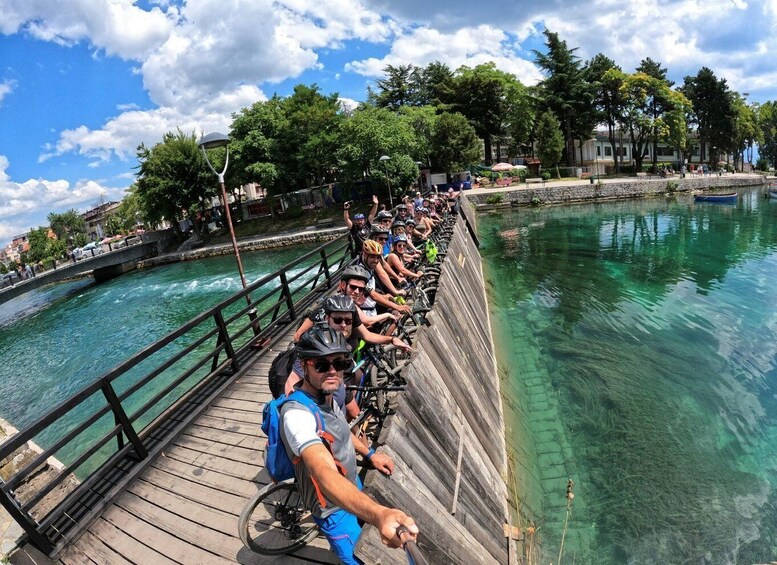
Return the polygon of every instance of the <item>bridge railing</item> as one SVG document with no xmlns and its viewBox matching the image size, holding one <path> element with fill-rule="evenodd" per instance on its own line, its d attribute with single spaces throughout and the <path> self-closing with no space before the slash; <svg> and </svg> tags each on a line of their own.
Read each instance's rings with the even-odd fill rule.
<svg viewBox="0 0 777 565">
<path fill-rule="evenodd" d="M 31 441 L 44 447 L 9 476 L 0 478 L 0 502 L 24 529 L 32 543 L 45 553 L 52 554 L 96 515 L 99 510 L 122 490 L 125 478 L 161 449 L 162 443 L 174 430 L 177 420 L 216 394 L 259 349 L 274 345 L 284 335 L 282 329 L 296 319 L 326 290 L 333 287 L 341 270 L 350 259 L 350 248 L 346 235 L 315 249 L 254 283 L 151 344 L 65 400 L 35 422 L 0 446 L 0 462 L 14 457 Z"/>
</svg>

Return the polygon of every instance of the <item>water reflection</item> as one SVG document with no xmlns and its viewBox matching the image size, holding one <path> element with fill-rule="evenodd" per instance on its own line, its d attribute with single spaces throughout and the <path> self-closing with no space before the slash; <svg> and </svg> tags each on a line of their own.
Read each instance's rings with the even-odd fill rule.
<svg viewBox="0 0 777 565">
<path fill-rule="evenodd" d="M 484 215 L 478 220 L 496 317 L 510 328 L 500 352 L 535 437 L 536 489 L 541 492 L 547 556 L 557 555 L 565 508 L 564 487 L 568 475 L 576 479 L 578 493 L 566 547 L 579 563 L 759 562 L 773 559 L 777 514 L 774 491 L 777 466 L 777 314 L 770 287 L 777 274 L 777 209 L 754 190 L 741 192 L 736 207 L 692 203 L 687 197 L 561 207 Z"/>
</svg>

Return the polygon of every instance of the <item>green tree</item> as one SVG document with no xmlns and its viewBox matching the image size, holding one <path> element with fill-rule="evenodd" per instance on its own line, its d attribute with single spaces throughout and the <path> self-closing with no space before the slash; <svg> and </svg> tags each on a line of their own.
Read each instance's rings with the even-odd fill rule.
<svg viewBox="0 0 777 565">
<path fill-rule="evenodd" d="M 76 209 L 71 209 L 61 213 L 49 213 L 47 219 L 52 230 L 56 235 L 58 239 L 64 242 L 71 248 L 84 245 L 86 242 L 86 222 Z M 77 243 L 83 240 L 85 243 Z M 83 235 L 83 238 L 78 237 Z"/>
<path fill-rule="evenodd" d="M 759 158 L 757 164 L 758 170 L 766 170 L 770 163 L 773 167 L 777 162 L 777 102 L 773 101 L 769 101 L 761 104 L 757 111 L 757 117 L 762 141 L 759 145 Z M 766 162 L 767 166 L 764 166 Z"/>
<path fill-rule="evenodd" d="M 419 74 L 413 64 L 395 66 L 389 65 L 382 69 L 386 77 L 375 81 L 378 89 L 375 99 L 375 105 L 381 108 L 387 108 L 391 110 L 397 110 L 401 107 L 414 104 L 418 98 Z"/>
<path fill-rule="evenodd" d="M 713 71 L 704 66 L 694 77 L 686 76 L 681 91 L 692 103 L 701 151 L 700 156 L 702 162 L 713 158 L 717 159 L 717 155 L 706 156 L 706 144 L 718 149 L 727 150 L 731 149 L 734 132 L 735 112 L 731 95 L 725 79 L 718 80 Z"/>
<path fill-rule="evenodd" d="M 492 61 L 472 68 L 465 66 L 460 67 L 457 71 L 454 84 L 455 96 L 452 108 L 466 117 L 474 128 L 477 134 L 484 142 L 486 163 L 490 164 L 492 159 L 492 139 L 503 134 L 504 126 L 506 105 L 505 94 L 505 84 L 515 77 L 498 70 Z"/>
<path fill-rule="evenodd" d="M 650 84 L 661 90 L 649 93 L 649 102 L 650 106 L 649 111 L 651 115 L 653 126 L 649 135 L 649 140 L 652 144 L 652 160 L 654 169 L 657 168 L 658 151 L 657 150 L 660 139 L 660 133 L 658 128 L 661 116 L 669 109 L 666 105 L 665 89 L 660 88 L 664 85 L 671 89 L 674 84 L 674 82 L 667 79 L 667 69 L 663 68 L 661 64 L 648 57 L 642 60 L 636 71 L 641 72 L 655 79 L 655 83 Z"/>
<path fill-rule="evenodd" d="M 562 157 L 564 146 L 564 139 L 560 124 L 555 115 L 550 111 L 546 111 L 540 116 L 537 126 L 537 137 L 538 155 L 544 168 L 556 168 L 556 178 L 561 177 L 558 168 L 558 164 Z"/>
<path fill-rule="evenodd" d="M 620 89 L 623 83 L 625 76 L 615 62 L 599 52 L 586 66 L 585 73 L 586 79 L 593 87 L 594 98 L 593 102 L 597 115 L 597 123 L 607 124 L 608 138 L 612 150 L 616 172 L 620 171 L 622 156 L 615 143 L 621 142 L 622 147 L 622 139 L 616 139 L 616 135 L 622 135 L 622 130 L 624 102 Z"/>
<path fill-rule="evenodd" d="M 50 256 L 50 249 L 48 233 L 49 229 L 45 227 L 40 227 L 32 230 L 28 233 L 29 248 L 27 255 L 29 261 L 36 263 Z"/>
<path fill-rule="evenodd" d="M 559 39 L 558 34 L 545 29 L 547 54 L 534 50 L 535 62 L 548 77 L 540 83 L 541 95 L 545 104 L 556 116 L 562 125 L 566 146 L 566 159 L 569 167 L 575 163 L 574 146 L 574 135 L 582 132 L 581 120 L 588 120 L 587 115 L 593 104 L 593 94 L 592 89 L 585 79 L 580 58 L 575 55 L 576 48 L 570 49 L 565 42 Z"/>
<path fill-rule="evenodd" d="M 229 185 L 238 186 L 251 183 L 259 183 L 272 194 L 280 194 L 284 185 L 281 181 L 281 173 L 277 159 L 279 152 L 279 139 L 282 131 L 289 127 L 285 115 L 282 99 L 276 95 L 267 101 L 259 102 L 232 115 L 233 120 L 230 129 L 230 166 L 228 177 Z"/>
<path fill-rule="evenodd" d="M 480 142 L 474 129 L 462 114 L 444 112 L 438 116 L 432 134 L 431 144 L 432 148 L 432 162 L 435 170 L 451 173 L 467 169 L 471 163 L 479 161 L 480 151 Z"/>
<path fill-rule="evenodd" d="M 140 201 L 144 216 L 153 224 L 166 220 L 171 221 L 174 231 L 179 232 L 178 221 L 182 212 L 217 194 L 217 182 L 215 176 L 208 170 L 194 134 L 185 134 L 179 130 L 175 133 L 170 132 L 164 135 L 163 141 L 149 148 L 142 144 L 138 149 L 137 155 L 139 162 L 136 183 L 136 193 Z M 218 161 L 218 155 L 214 155 L 214 160 Z M 218 162 L 213 165 L 218 168 Z"/>
<path fill-rule="evenodd" d="M 446 64 L 436 61 L 429 64 L 419 71 L 419 82 L 417 96 L 417 104 L 420 106 L 431 106 L 440 107 L 443 109 L 448 108 L 455 98 L 455 79 L 453 71 Z"/>
<path fill-rule="evenodd" d="M 732 141 L 734 160 L 734 168 L 737 170 L 742 170 L 742 164 L 746 158 L 746 154 L 749 155 L 748 162 L 752 163 L 753 145 L 762 143 L 763 137 L 757 120 L 756 109 L 752 106 L 747 104 L 745 99 L 737 93 L 732 93 L 733 98 L 734 116 L 734 137 Z"/>
<path fill-rule="evenodd" d="M 365 106 L 360 108 L 348 119 L 343 122 L 340 131 L 337 154 L 339 166 L 339 180 L 345 187 L 368 178 L 373 178 L 373 188 L 382 191 L 385 184 L 383 177 L 387 168 L 393 193 L 398 196 L 406 186 L 412 183 L 417 174 L 415 162 L 418 158 L 416 137 L 410 122 L 399 114 L 386 109 L 372 106 Z M 389 155 L 390 159 L 385 165 L 378 160 L 383 155 Z"/>
<path fill-rule="evenodd" d="M 508 155 L 522 155 L 527 151 L 531 151 L 537 114 L 536 100 L 532 91 L 516 80 L 506 82 L 505 88 L 505 98 L 504 131 L 509 140 Z"/>
</svg>

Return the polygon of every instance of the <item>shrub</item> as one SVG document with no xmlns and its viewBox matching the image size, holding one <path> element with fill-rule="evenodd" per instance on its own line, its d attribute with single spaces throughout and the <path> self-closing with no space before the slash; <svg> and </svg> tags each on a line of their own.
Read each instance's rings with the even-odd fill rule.
<svg viewBox="0 0 777 565">
<path fill-rule="evenodd" d="M 538 206 L 542 203 L 541 202 L 540 198 L 536 196 L 532 196 L 530 202 L 532 206 Z"/>
<path fill-rule="evenodd" d="M 551 175 L 549 172 L 545 171 L 541 173 L 541 176 L 544 181 L 546 181 L 550 180 L 551 176 Z"/>
<path fill-rule="evenodd" d="M 678 189 L 679 185 L 678 181 L 673 180 L 669 180 L 668 182 L 667 180 L 667 190 L 669 193 L 673 193 Z"/>
<path fill-rule="evenodd" d="M 516 173 L 515 169 L 513 172 L 514 172 L 513 177 L 517 176 L 520 180 L 520 182 L 524 182 L 528 175 L 528 169 L 518 169 Z"/>
<path fill-rule="evenodd" d="M 485 200 L 486 203 L 492 205 L 498 205 L 502 203 L 503 201 L 504 195 L 501 193 L 496 193 L 498 194 L 493 194 L 488 196 Z"/>
</svg>

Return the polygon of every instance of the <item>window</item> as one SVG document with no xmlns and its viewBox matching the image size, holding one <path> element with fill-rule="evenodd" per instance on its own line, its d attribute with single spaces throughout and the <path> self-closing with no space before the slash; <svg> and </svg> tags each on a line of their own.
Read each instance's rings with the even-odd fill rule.
<svg viewBox="0 0 777 565">
<path fill-rule="evenodd" d="M 611 157 L 612 155 L 612 150 L 611 146 L 607 146 L 603 149 L 605 149 L 605 156 Z"/>
<path fill-rule="evenodd" d="M 601 148 L 598 144 L 596 147 L 596 154 L 599 158 L 601 155 Z"/>
<path fill-rule="evenodd" d="M 670 147 L 662 146 L 658 146 L 657 149 L 657 156 L 665 156 L 674 157 L 675 153 L 674 148 Z"/>
<path fill-rule="evenodd" d="M 624 157 L 628 157 L 628 151 L 626 146 L 620 148 L 620 156 Z"/>
</svg>

